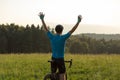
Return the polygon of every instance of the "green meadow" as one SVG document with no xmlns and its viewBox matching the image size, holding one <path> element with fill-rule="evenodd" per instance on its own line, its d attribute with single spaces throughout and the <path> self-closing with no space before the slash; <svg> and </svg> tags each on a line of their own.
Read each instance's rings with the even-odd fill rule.
<svg viewBox="0 0 120 80">
<path fill-rule="evenodd" d="M 73 59 L 73 64 L 71 68 L 68 68 L 69 64 L 66 63 L 67 72 L 68 76 L 68 80 L 120 80 L 120 55 L 111 54 L 111 55 L 104 54 L 96 55 L 91 55 L 87 54 L 85 55 L 79 55 L 65 54 L 65 60 L 68 60 Z M 51 55 L 49 54 L 44 54 L 34 53 L 32 54 L 0 54 L 0 80 L 43 80 L 45 74 L 50 73 L 50 63 L 46 62 L 51 59 Z"/>
</svg>

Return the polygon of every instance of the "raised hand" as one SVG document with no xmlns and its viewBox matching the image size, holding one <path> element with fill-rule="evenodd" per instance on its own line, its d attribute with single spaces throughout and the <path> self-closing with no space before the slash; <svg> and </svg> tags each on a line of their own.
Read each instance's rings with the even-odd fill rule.
<svg viewBox="0 0 120 80">
<path fill-rule="evenodd" d="M 46 16 L 42 13 L 44 12 L 40 12 L 38 15 L 40 18 L 42 22 L 43 26 L 47 32 L 48 31 L 49 31 L 44 20 L 44 16 Z"/>
<path fill-rule="evenodd" d="M 44 16 L 43 12 L 40 12 L 38 16 L 39 16 L 41 20 L 43 20 L 45 15 Z"/>
<path fill-rule="evenodd" d="M 81 22 L 82 18 L 82 15 L 79 15 L 78 18 L 78 22 Z"/>
</svg>

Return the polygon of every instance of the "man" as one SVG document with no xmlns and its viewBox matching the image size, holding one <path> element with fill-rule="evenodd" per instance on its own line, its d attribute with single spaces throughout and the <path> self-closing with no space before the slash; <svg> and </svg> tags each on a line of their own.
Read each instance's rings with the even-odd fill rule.
<svg viewBox="0 0 120 80">
<path fill-rule="evenodd" d="M 63 35 L 62 36 L 63 26 L 61 25 L 60 24 L 55 27 L 56 35 L 53 35 L 48 29 L 45 23 L 44 18 L 45 15 L 41 12 L 40 11 L 39 16 L 40 18 L 44 27 L 47 32 L 47 34 L 50 40 L 52 49 L 52 60 L 54 60 L 54 61 L 51 65 L 51 69 L 52 73 L 55 73 L 58 68 L 60 74 L 59 77 L 60 75 L 60 80 L 65 80 L 65 74 L 66 70 L 64 60 L 64 52 L 65 42 L 76 29 L 81 21 L 82 17 L 81 15 L 78 16 L 78 20 L 76 24 L 74 26 L 67 34 Z"/>
</svg>

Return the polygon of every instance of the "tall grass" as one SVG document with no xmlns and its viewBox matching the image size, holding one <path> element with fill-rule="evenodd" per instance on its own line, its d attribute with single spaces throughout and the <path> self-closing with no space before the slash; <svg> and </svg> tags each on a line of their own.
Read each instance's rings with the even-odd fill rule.
<svg viewBox="0 0 120 80">
<path fill-rule="evenodd" d="M 66 64 L 67 71 L 68 75 L 68 80 L 120 80 L 120 55 L 104 55 L 106 54 L 98 55 L 76 55 L 66 54 L 65 59 L 66 60 L 70 60 L 72 57 L 73 61 L 73 64 L 71 68 L 68 68 L 68 64 Z M 0 80 L 43 80 L 44 75 L 50 72 L 50 64 L 46 61 L 50 59 L 51 59 L 51 55 L 49 54 L 0 54 Z"/>
</svg>

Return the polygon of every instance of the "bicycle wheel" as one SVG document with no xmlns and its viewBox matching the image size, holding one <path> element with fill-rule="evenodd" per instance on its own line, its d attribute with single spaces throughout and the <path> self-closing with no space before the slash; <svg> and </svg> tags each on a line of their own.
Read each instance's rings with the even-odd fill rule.
<svg viewBox="0 0 120 80">
<path fill-rule="evenodd" d="M 46 76 L 45 74 L 44 80 L 53 80 L 51 78 L 51 74 L 47 74 Z"/>
<path fill-rule="evenodd" d="M 44 78 L 44 80 L 59 80 L 59 74 L 57 73 L 55 74 L 47 74 Z"/>
<path fill-rule="evenodd" d="M 59 74 L 58 73 L 53 76 L 52 74 L 49 74 L 45 75 L 44 80 L 59 80 Z M 66 80 L 67 80 L 67 74 L 65 74 L 65 76 Z"/>
</svg>

